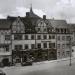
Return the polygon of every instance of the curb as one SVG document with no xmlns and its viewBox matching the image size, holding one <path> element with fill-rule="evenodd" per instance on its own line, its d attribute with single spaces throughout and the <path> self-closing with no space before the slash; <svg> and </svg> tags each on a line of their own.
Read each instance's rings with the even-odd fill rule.
<svg viewBox="0 0 75 75">
<path fill-rule="evenodd" d="M 37 65 L 50 63 L 57 62 L 66 61 L 70 60 L 69 56 L 68 58 L 58 59 L 58 60 L 46 61 L 33 63 L 33 65 Z M 75 59 L 75 57 L 72 57 L 71 60 Z"/>
</svg>

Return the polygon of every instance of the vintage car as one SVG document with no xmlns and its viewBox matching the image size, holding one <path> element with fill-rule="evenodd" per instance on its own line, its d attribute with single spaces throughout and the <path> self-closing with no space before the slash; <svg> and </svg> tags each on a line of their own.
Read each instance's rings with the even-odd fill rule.
<svg viewBox="0 0 75 75">
<path fill-rule="evenodd" d="M 26 62 L 22 62 L 21 65 L 24 66 L 32 65 L 32 60 L 27 60 Z"/>
</svg>

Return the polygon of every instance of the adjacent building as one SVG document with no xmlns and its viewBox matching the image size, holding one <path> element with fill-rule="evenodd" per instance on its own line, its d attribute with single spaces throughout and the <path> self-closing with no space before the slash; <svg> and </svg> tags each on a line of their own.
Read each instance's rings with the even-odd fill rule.
<svg viewBox="0 0 75 75">
<path fill-rule="evenodd" d="M 56 35 L 56 40 L 57 54 L 57 59 L 68 57 L 70 56 L 71 44 L 71 43 L 73 39 L 73 34 L 71 30 L 72 30 L 72 27 L 70 25 L 69 26 L 65 20 L 50 20 L 50 22 L 55 29 Z"/>
<path fill-rule="evenodd" d="M 11 41 L 11 36 L 10 23 L 11 25 L 10 21 L 9 21 L 5 19 L 0 19 L 0 62 L 7 63 L 7 62 L 11 62 L 12 58 L 11 60 L 12 54 Z"/>
</svg>

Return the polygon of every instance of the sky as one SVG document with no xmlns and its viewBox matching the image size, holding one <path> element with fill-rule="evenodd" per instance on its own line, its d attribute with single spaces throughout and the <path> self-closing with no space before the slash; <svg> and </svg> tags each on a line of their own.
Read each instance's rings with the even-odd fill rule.
<svg viewBox="0 0 75 75">
<path fill-rule="evenodd" d="M 42 17 L 43 15 L 47 15 L 47 18 L 52 19 L 52 18 L 59 19 L 66 19 L 67 21 L 68 22 L 75 23 L 75 0 L 0 0 L 0 18 L 4 18 L 8 16 L 8 15 L 11 16 L 9 15 L 14 16 L 22 16 L 22 17 L 26 15 L 26 12 L 28 12 L 31 5 L 32 3 L 32 7 L 34 12 L 35 13 L 39 16 Z"/>
</svg>

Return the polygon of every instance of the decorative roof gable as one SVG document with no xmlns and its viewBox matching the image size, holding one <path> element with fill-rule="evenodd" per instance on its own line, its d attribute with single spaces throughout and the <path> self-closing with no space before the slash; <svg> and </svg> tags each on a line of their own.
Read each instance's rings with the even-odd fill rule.
<svg viewBox="0 0 75 75">
<path fill-rule="evenodd" d="M 25 32 L 25 28 L 24 24 L 21 20 L 20 17 L 17 17 L 15 21 L 13 21 L 12 26 L 12 31 L 16 33 L 24 33 Z"/>
</svg>

